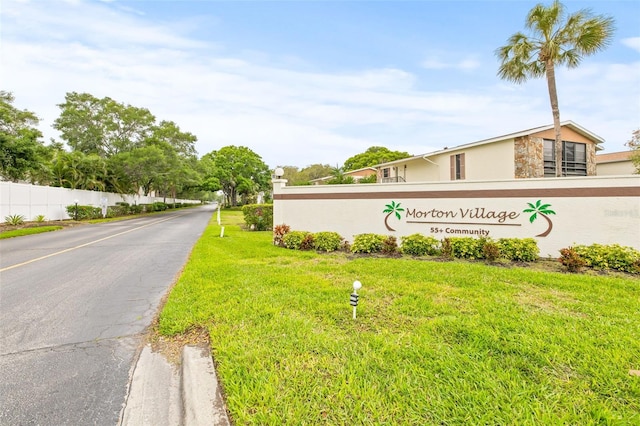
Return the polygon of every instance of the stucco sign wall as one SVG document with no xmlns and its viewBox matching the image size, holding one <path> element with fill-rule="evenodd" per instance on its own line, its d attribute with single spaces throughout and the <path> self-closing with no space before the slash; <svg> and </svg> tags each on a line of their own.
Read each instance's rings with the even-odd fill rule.
<svg viewBox="0 0 640 426">
<path fill-rule="evenodd" d="M 620 244 L 640 249 L 640 177 L 589 177 L 585 178 L 563 178 L 473 182 L 330 185 L 307 187 L 288 187 L 283 180 L 274 180 L 274 224 L 286 224 L 295 230 L 337 232 L 349 240 L 359 233 L 376 233 L 400 237 L 416 233 L 433 236 L 439 239 L 456 236 L 488 237 L 495 239 L 507 237 L 536 238 L 542 256 L 556 256 L 561 248 L 576 244 Z"/>
</svg>

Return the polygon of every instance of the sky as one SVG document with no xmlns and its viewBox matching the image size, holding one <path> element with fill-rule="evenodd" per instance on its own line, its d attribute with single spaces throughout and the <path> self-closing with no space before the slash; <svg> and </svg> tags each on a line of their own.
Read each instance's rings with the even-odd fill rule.
<svg viewBox="0 0 640 426">
<path fill-rule="evenodd" d="M 45 141 L 60 138 L 52 126 L 67 92 L 83 92 L 149 110 L 159 120 L 170 120 L 197 137 L 196 148 L 200 156 L 229 145 L 250 147 L 268 166 L 342 165 L 346 159 L 374 145 L 418 155 L 553 123 L 545 79 L 535 79 L 519 85 L 499 79 L 496 52 L 514 32 L 525 31 L 524 18 L 537 1 L 504 0 L 394 1 L 235 1 L 9 0 L 2 0 L 0 7 L 0 89 L 14 93 L 16 107 L 37 113 Z M 561 119 L 573 121 L 604 139 L 603 152 L 623 151 L 634 130 L 640 128 L 640 1 L 563 1 L 569 13 L 585 8 L 615 18 L 616 32 L 608 49 L 585 58 L 577 69 L 558 68 L 556 73 Z"/>
</svg>

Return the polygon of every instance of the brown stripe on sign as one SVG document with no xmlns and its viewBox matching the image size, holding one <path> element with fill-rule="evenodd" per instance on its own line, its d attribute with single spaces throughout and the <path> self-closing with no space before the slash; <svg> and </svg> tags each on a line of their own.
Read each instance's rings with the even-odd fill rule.
<svg viewBox="0 0 640 426">
<path fill-rule="evenodd" d="M 333 193 L 274 194 L 273 200 L 316 200 L 339 199 L 398 199 L 462 198 L 524 198 L 547 197 L 566 198 L 587 197 L 629 197 L 640 196 L 640 186 L 633 187 L 559 188 L 496 189 L 484 190 L 462 190 L 440 191 L 419 191 L 371 192 Z"/>
</svg>

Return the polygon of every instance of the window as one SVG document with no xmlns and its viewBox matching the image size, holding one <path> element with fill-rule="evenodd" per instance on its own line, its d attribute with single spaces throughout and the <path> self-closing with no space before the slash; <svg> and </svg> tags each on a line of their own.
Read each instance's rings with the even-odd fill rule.
<svg viewBox="0 0 640 426">
<path fill-rule="evenodd" d="M 450 156 L 450 174 L 451 180 L 461 180 L 465 179 L 465 153 L 453 155 Z"/>
<path fill-rule="evenodd" d="M 562 154 L 562 176 L 587 176 L 586 145 L 587 144 L 563 141 Z M 552 177 L 556 176 L 555 145 L 555 140 L 544 140 L 544 177 Z"/>
<path fill-rule="evenodd" d="M 390 176 L 390 168 L 385 168 L 382 170 L 383 174 L 383 178 L 389 178 Z"/>
</svg>

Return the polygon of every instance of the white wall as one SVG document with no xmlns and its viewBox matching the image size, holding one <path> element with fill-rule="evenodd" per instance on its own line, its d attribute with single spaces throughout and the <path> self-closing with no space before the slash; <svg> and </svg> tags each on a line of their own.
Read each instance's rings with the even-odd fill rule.
<svg viewBox="0 0 640 426">
<path fill-rule="evenodd" d="M 481 232 L 494 239 L 506 237 L 533 238 L 537 240 L 541 256 L 557 257 L 561 248 L 576 244 L 619 244 L 640 249 L 640 176 L 550 178 L 495 181 L 402 183 L 396 184 L 340 185 L 287 187 L 284 180 L 274 180 L 274 224 L 288 224 L 292 230 L 317 231 L 336 231 L 351 242 L 355 234 L 368 233 L 401 236 L 419 233 L 440 238 L 458 236 L 476 236 Z M 556 213 L 547 215 L 554 225 L 548 236 L 536 237 L 547 229 L 547 221 L 539 215 L 532 223 L 529 219 L 532 214 L 522 211 L 539 200 Z M 392 201 L 401 205 L 400 220 L 393 215 L 387 221 L 394 232 L 385 227 L 383 211 Z M 486 217 L 471 217 L 473 213 L 483 209 Z M 503 221 L 501 214 L 509 215 Z M 466 231 L 477 234 L 459 234 Z"/>
<path fill-rule="evenodd" d="M 5 217 L 9 215 L 23 215 L 27 221 L 33 221 L 37 215 L 44 215 L 47 220 L 61 220 L 70 219 L 65 206 L 72 205 L 77 198 L 79 205 L 91 205 L 100 208 L 102 199 L 106 197 L 108 206 L 112 206 L 119 202 L 126 202 L 130 204 L 148 204 L 157 201 L 165 201 L 164 197 L 153 197 L 124 195 L 97 191 L 75 190 L 64 188 L 15 183 L 1 181 L 0 186 L 0 221 L 4 221 Z M 199 203 L 199 200 L 184 200 L 176 199 L 175 202 L 184 203 Z M 166 198 L 166 203 L 174 203 L 173 198 Z"/>
</svg>

